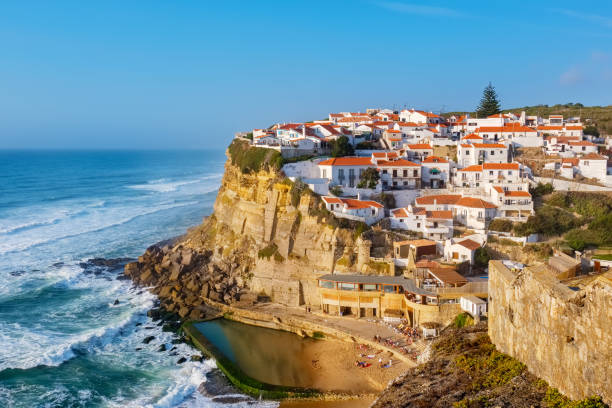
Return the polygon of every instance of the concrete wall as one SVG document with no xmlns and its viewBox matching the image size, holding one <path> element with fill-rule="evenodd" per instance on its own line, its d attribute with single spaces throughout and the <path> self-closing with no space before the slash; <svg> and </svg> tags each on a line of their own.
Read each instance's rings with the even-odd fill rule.
<svg viewBox="0 0 612 408">
<path fill-rule="evenodd" d="M 606 403 L 612 403 L 612 346 L 612 273 L 600 277 L 588 284 L 582 290 L 575 291 L 560 283 L 542 266 L 531 267 L 518 272 L 512 272 L 499 261 L 491 261 L 489 267 L 489 336 L 499 350 L 512 356 L 525 363 L 530 371 L 573 399 L 580 399 L 595 394 L 601 395 Z"/>
</svg>

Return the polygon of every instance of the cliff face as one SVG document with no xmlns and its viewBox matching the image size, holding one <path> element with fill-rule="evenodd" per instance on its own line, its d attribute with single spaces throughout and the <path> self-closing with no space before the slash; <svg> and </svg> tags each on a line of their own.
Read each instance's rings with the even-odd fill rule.
<svg viewBox="0 0 612 408">
<path fill-rule="evenodd" d="M 151 247 L 137 262 L 126 265 L 126 274 L 138 283 L 151 286 L 162 300 L 162 304 L 166 309 L 180 313 L 181 317 L 197 318 L 202 296 L 226 303 L 265 296 L 277 303 L 294 306 L 320 303 L 316 291 L 316 276 L 333 271 L 359 271 L 365 273 L 380 271 L 380 264 L 370 262 L 371 251 L 380 256 L 388 252 L 391 245 L 391 237 L 380 231 L 370 231 L 360 234 L 347 222 L 343 227 L 325 210 L 320 198 L 303 189 L 298 189 L 278 171 L 270 170 L 245 173 L 228 159 L 212 215 L 199 226 L 192 229 L 175 245 L 161 248 Z"/>
</svg>

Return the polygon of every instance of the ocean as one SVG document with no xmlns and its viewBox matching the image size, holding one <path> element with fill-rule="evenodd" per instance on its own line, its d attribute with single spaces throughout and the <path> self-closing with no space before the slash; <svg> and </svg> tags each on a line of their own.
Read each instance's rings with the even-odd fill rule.
<svg viewBox="0 0 612 408">
<path fill-rule="evenodd" d="M 194 407 L 243 406 L 239 404 L 219 404 L 201 395 L 196 389 L 215 364 L 211 360 L 190 361 L 190 356 L 197 352 L 184 344 L 174 344 L 175 334 L 165 332 L 145 315 L 156 299 L 145 290 L 133 287 L 130 281 L 118 279 L 122 268 L 88 263 L 91 258 L 135 258 L 152 244 L 181 234 L 210 214 L 223 173 L 224 151 L 0 151 L 0 407 Z M 149 344 L 142 343 L 149 336 L 155 337 Z M 182 356 L 188 361 L 177 365 Z"/>
</svg>

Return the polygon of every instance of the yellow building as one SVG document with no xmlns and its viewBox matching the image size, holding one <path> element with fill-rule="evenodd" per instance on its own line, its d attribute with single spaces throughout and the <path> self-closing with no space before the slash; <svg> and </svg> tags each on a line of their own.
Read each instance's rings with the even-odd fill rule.
<svg viewBox="0 0 612 408">
<path fill-rule="evenodd" d="M 318 289 L 321 307 L 325 313 L 336 314 L 343 316 L 364 317 L 376 317 L 388 319 L 406 318 L 414 327 L 426 322 L 445 324 L 454 318 L 461 310 L 459 300 L 462 295 L 469 294 L 486 297 L 486 283 L 470 283 L 458 288 L 435 288 L 431 290 L 426 290 L 417 286 L 414 280 L 398 276 L 347 275 L 341 274 L 329 274 L 318 277 Z"/>
</svg>

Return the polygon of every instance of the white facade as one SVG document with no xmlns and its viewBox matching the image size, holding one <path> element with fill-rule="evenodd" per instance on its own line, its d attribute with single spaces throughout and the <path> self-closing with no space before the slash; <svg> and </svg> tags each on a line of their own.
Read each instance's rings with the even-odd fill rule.
<svg viewBox="0 0 612 408">
<path fill-rule="evenodd" d="M 361 221 L 370 226 L 384 217 L 384 209 L 383 205 L 377 202 L 357 199 L 350 199 L 327 196 L 322 197 L 327 209 L 339 218 L 344 218 L 357 221 Z"/>
<path fill-rule="evenodd" d="M 428 211 L 422 208 L 409 206 L 405 208 L 399 208 L 391 210 L 390 220 L 391 224 L 391 228 L 416 232 L 421 233 L 424 238 L 435 240 L 444 240 L 452 237 L 453 231 L 452 211 Z"/>
<path fill-rule="evenodd" d="M 607 179 L 607 157 L 594 154 L 589 154 L 579 158 L 578 166 L 578 170 L 580 174 L 584 177 L 589 178 L 593 178 L 597 179 L 600 183 L 606 183 Z"/>
<path fill-rule="evenodd" d="M 471 295 L 469 296 L 461 296 L 460 301 L 461 309 L 466 312 L 475 317 L 478 316 L 484 316 L 487 312 L 487 305 L 486 301 Z"/>
<path fill-rule="evenodd" d="M 450 182 L 450 162 L 443 158 L 435 156 L 429 156 L 421 162 L 421 185 L 425 187 L 436 188 L 443 188 Z"/>
<path fill-rule="evenodd" d="M 462 143 L 458 145 L 457 155 L 458 163 L 461 167 L 480 164 L 484 162 L 493 163 L 504 163 L 508 161 L 508 149 L 505 145 L 497 143 Z"/>
</svg>

